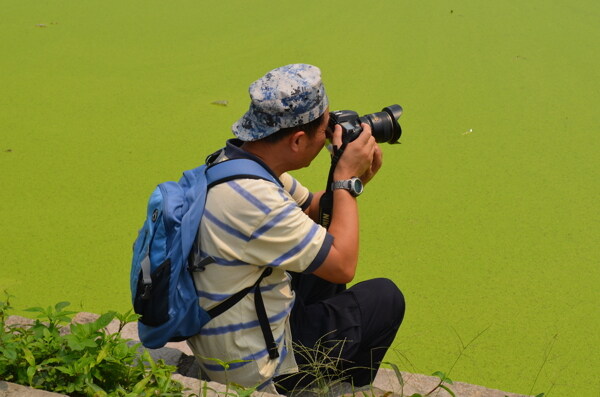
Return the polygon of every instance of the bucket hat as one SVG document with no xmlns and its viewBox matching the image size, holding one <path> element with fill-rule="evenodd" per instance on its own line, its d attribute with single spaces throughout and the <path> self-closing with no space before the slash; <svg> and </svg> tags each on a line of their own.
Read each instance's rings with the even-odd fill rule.
<svg viewBox="0 0 600 397">
<path fill-rule="evenodd" d="M 293 127 L 311 122 L 321 116 L 327 108 L 328 100 L 321 77 L 321 72 L 318 67 L 306 64 L 290 64 L 272 70 L 251 84 L 249 90 L 251 101 L 249 109 L 232 127 L 233 134 L 243 141 L 255 141 L 268 136 L 283 128 Z"/>
</svg>

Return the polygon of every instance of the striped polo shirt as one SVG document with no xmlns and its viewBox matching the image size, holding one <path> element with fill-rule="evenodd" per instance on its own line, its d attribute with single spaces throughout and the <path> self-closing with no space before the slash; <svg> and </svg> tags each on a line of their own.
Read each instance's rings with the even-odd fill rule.
<svg viewBox="0 0 600 397">
<path fill-rule="evenodd" d="M 292 350 L 289 316 L 294 302 L 294 296 L 287 271 L 311 273 L 321 265 L 331 248 L 333 237 L 322 227 L 309 218 L 303 211 L 310 203 L 313 195 L 289 174 L 285 173 L 279 177 L 281 186 L 265 180 L 237 179 L 217 185 L 209 190 L 199 232 L 200 259 L 210 255 L 217 262 L 206 266 L 205 271 L 194 273 L 194 279 L 200 294 L 199 303 L 206 311 L 241 290 L 254 284 L 266 267 L 272 267 L 272 273 L 261 282 L 260 287 L 271 329 L 279 350 L 280 358 L 269 359 L 263 334 L 258 323 L 253 291 L 231 308 L 205 325 L 200 334 L 188 339 L 188 343 L 211 380 L 222 382 L 229 381 L 248 387 L 259 385 L 266 390 L 273 389 L 270 381 L 272 377 L 298 371 Z M 241 141 L 230 140 L 217 161 L 238 157 L 252 158 L 268 168 L 261 160 L 239 148 Z M 231 363 L 227 371 L 214 358 Z"/>
</svg>

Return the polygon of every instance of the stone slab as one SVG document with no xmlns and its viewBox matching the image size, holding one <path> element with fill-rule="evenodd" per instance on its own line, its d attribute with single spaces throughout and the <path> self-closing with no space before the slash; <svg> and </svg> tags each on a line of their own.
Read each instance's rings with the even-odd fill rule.
<svg viewBox="0 0 600 397">
<path fill-rule="evenodd" d="M 60 397 L 65 395 L 36 389 L 4 381 L 0 381 L 0 397 Z"/>
<path fill-rule="evenodd" d="M 400 383 L 394 371 L 383 368 L 379 370 L 373 385 L 376 388 L 388 392 L 392 392 L 396 395 L 402 395 L 402 393 L 409 396 L 415 393 L 425 394 L 431 391 L 439 382 L 439 378 L 420 374 L 416 374 L 405 372 L 401 372 L 405 387 L 401 387 Z M 481 386 L 460 382 L 453 382 L 453 385 L 446 385 L 459 397 L 528 397 L 524 395 L 506 392 Z M 441 390 L 435 393 L 435 397 L 452 397 L 446 390 Z"/>
<path fill-rule="evenodd" d="M 197 394 L 202 395 L 201 388 L 206 388 L 208 397 L 222 396 L 228 387 L 219 383 L 200 380 L 199 367 L 192 354 L 186 342 L 168 343 L 165 347 L 158 349 L 147 349 L 154 360 L 162 359 L 169 365 L 177 366 L 180 373 L 173 374 L 173 379 L 180 381 L 188 390 L 184 395 Z M 439 378 L 427 375 L 402 372 L 403 385 L 401 385 L 395 373 L 390 369 L 381 368 L 372 386 L 359 389 L 371 397 L 388 396 L 409 396 L 416 393 L 425 394 L 434 389 L 439 382 Z M 529 397 L 524 395 L 506 392 L 461 382 L 455 382 L 448 387 L 454 392 L 457 397 Z M 57 394 L 46 392 L 4 382 L 0 382 L 0 397 L 9 396 L 39 397 L 46 396 L 61 396 Z M 130 323 L 125 325 L 121 332 L 123 338 L 130 339 L 132 343 L 138 343 L 137 323 Z M 77 314 L 72 321 L 78 323 L 86 323 L 96 320 L 99 316 L 95 314 L 82 312 Z M 352 388 L 346 383 L 332 390 L 331 397 L 352 395 Z M 24 317 L 10 316 L 6 323 L 30 325 L 33 321 Z M 107 326 L 108 332 L 113 333 L 119 331 L 119 323 L 115 320 Z M 449 393 L 444 390 L 435 393 L 435 397 L 452 397 Z M 314 397 L 315 393 L 307 392 L 297 393 L 295 397 Z M 255 392 L 253 396 L 267 397 L 275 395 L 262 392 Z M 354 391 L 354 395 L 363 396 L 362 392 Z M 21 394 L 15 394 L 14 388 L 19 389 Z M 27 392 L 44 394 L 22 394 Z M 140 345 L 140 351 L 145 348 Z"/>
</svg>

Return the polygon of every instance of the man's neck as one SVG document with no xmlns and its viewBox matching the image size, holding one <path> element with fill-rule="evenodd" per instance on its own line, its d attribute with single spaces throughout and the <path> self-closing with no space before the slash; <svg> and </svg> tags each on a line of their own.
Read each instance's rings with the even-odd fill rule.
<svg viewBox="0 0 600 397">
<path fill-rule="evenodd" d="M 285 157 L 282 153 L 282 148 L 277 143 L 273 144 L 264 142 L 244 142 L 241 149 L 259 158 L 278 176 L 285 172 L 291 170 L 289 161 L 286 161 Z"/>
</svg>

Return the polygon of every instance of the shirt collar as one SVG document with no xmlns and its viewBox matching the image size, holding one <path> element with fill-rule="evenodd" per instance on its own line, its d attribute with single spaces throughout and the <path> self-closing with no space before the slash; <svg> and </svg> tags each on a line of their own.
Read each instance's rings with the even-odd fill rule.
<svg viewBox="0 0 600 397">
<path fill-rule="evenodd" d="M 268 165 L 261 159 L 257 156 L 246 151 L 242 149 L 242 146 L 245 142 L 239 139 L 234 138 L 226 141 L 226 145 L 224 149 L 224 154 L 226 158 L 231 159 L 244 158 L 252 160 L 258 163 L 263 167 L 279 181 L 278 177 Z"/>
</svg>

